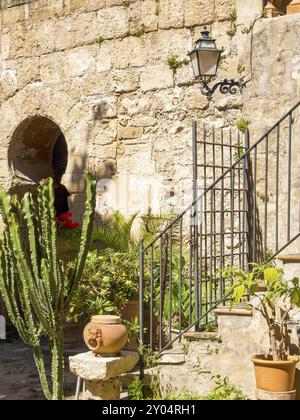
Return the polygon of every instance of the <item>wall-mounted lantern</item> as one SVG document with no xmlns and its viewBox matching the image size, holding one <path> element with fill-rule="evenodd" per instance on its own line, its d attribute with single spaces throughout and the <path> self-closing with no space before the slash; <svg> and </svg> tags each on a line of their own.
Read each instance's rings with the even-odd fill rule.
<svg viewBox="0 0 300 420">
<path fill-rule="evenodd" d="M 221 55 L 224 51 L 224 49 L 218 49 L 216 45 L 216 41 L 210 37 L 209 32 L 206 27 L 201 33 L 201 38 L 196 41 L 195 48 L 189 54 L 195 77 L 202 84 L 201 92 L 211 100 L 213 93 L 219 88 L 221 93 L 225 94 L 229 93 L 233 95 L 237 93 L 241 86 L 240 81 L 228 80 L 226 79 L 217 83 L 211 88 L 208 85 L 211 79 L 217 75 L 217 73 L 220 61 Z"/>
</svg>

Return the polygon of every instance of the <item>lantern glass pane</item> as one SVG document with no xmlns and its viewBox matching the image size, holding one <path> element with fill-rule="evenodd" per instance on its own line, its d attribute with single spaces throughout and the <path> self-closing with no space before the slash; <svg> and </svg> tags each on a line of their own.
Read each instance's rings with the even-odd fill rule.
<svg viewBox="0 0 300 420">
<path fill-rule="evenodd" d="M 193 69 L 195 77 L 197 78 L 200 77 L 200 70 L 198 60 L 198 56 L 197 51 L 193 51 L 190 56 Z"/>
<path fill-rule="evenodd" d="M 218 51 L 199 51 L 199 56 L 200 68 L 201 76 L 215 76 L 217 72 L 217 69 L 219 60 L 220 52 Z"/>
<path fill-rule="evenodd" d="M 200 48 L 205 48 L 216 49 L 216 45 L 214 41 L 210 40 L 202 40 L 200 46 L 202 47 Z"/>
</svg>

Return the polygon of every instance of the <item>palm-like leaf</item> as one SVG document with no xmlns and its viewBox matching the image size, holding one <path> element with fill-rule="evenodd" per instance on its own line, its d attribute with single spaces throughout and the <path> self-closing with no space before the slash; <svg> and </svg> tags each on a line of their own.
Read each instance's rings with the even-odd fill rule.
<svg viewBox="0 0 300 420">
<path fill-rule="evenodd" d="M 135 242 L 132 238 L 132 232 L 133 224 L 137 216 L 137 214 L 132 215 L 128 220 L 119 212 L 116 212 L 112 217 L 111 221 L 105 225 L 101 226 L 94 230 L 92 238 L 93 241 L 99 241 L 103 247 L 112 249 L 117 252 L 129 252 L 135 244 Z"/>
</svg>

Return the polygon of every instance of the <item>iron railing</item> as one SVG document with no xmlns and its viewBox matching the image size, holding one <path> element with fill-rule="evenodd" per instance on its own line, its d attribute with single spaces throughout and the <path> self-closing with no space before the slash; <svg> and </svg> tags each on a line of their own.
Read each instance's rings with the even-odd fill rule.
<svg viewBox="0 0 300 420">
<path fill-rule="evenodd" d="M 262 262 L 271 260 L 300 236 L 299 216 L 300 212 L 300 164 L 297 153 L 300 149 L 300 142 L 295 140 L 300 130 L 300 101 L 263 135 L 256 143 L 249 147 L 249 135 L 245 133 L 244 144 L 229 144 L 229 149 L 237 148 L 238 153 L 233 160 L 232 154 L 227 167 L 224 162 L 218 166 L 215 161 L 211 166 L 212 176 L 210 185 L 206 185 L 208 177 L 200 176 L 204 183 L 199 185 L 198 168 L 208 171 L 209 165 L 199 163 L 196 156 L 199 143 L 206 147 L 209 142 L 205 137 L 198 142 L 197 123 L 193 122 L 194 182 L 194 202 L 167 226 L 151 243 L 140 247 L 140 342 L 160 352 L 182 337 L 184 332 L 208 323 L 214 319 L 213 311 L 216 307 L 227 303 L 226 285 L 222 275 L 222 268 L 234 265 L 247 269 L 249 262 Z M 222 157 L 223 146 L 221 133 L 221 142 L 214 140 L 211 144 L 213 150 L 220 146 L 221 152 L 217 155 Z M 244 148 L 245 153 L 241 156 L 239 151 Z M 216 174 L 219 166 L 220 173 Z"/>
</svg>

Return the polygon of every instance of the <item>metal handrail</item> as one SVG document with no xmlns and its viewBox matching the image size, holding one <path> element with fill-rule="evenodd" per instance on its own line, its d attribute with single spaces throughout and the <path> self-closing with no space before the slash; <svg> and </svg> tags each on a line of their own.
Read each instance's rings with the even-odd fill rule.
<svg viewBox="0 0 300 420">
<path fill-rule="evenodd" d="M 292 160 L 293 114 L 300 105 L 300 101 L 287 112 L 250 147 L 246 147 L 246 151 L 205 189 L 193 202 L 159 233 L 155 239 L 145 246 L 140 244 L 140 342 L 144 343 L 145 308 L 144 299 L 146 285 L 144 281 L 147 268 L 150 279 L 150 335 L 148 339 L 150 346 L 156 346 L 155 340 L 158 340 L 158 348 L 160 352 L 167 348 L 192 328 L 199 326 L 200 321 L 208 322 L 208 317 L 217 306 L 228 301 L 229 296 L 224 293 L 224 286 L 222 275 L 217 279 L 218 268 L 224 268 L 226 258 L 230 259 L 232 264 L 239 259 L 242 268 L 246 268 L 249 262 L 271 261 L 288 246 L 300 237 L 300 231 L 291 238 L 292 214 Z M 276 158 L 275 163 L 275 234 L 275 249 L 268 258 L 268 248 L 270 227 L 268 194 L 274 179 L 270 179 L 271 160 L 269 154 L 273 133 L 275 137 Z M 279 219 L 279 174 L 281 158 L 287 156 L 287 181 L 286 220 L 287 238 L 283 245 L 279 244 L 279 227 L 284 218 Z M 183 221 L 186 216 L 198 221 L 199 209 L 205 202 L 205 221 L 190 226 L 188 245 L 188 273 L 183 273 L 184 269 L 182 260 Z M 262 146 L 264 159 L 264 204 L 259 206 L 257 196 L 260 185 L 257 179 L 257 165 L 261 156 L 258 151 Z M 174 232 L 178 225 L 180 230 L 178 250 L 179 266 L 175 285 L 174 274 Z M 172 338 L 174 291 L 178 293 L 177 312 L 179 327 L 176 337 Z M 158 338 L 152 338 L 153 329 L 154 304 L 159 305 Z M 188 282 L 188 315 L 182 313 L 184 284 Z M 285 120 L 288 124 L 287 145 L 280 145 L 281 131 Z M 236 169 L 240 175 L 241 168 L 243 172 L 242 199 L 239 190 L 235 185 Z M 169 338 L 165 345 L 163 341 L 163 320 L 167 320 L 167 334 Z M 236 212 L 242 220 L 242 227 L 235 229 L 234 216 Z M 239 236 L 239 247 L 241 255 L 233 251 L 235 235 Z M 194 121 L 193 126 L 194 146 L 203 142 L 197 141 L 196 125 Z M 226 254 L 225 247 L 229 235 L 231 252 Z M 159 296 L 154 296 L 155 289 L 154 284 L 158 280 Z M 156 250 L 160 256 L 155 268 L 154 254 Z M 258 212 L 262 209 L 264 219 L 260 224 Z M 188 325 L 181 325 L 184 317 L 188 317 Z M 235 200 L 239 200 L 239 210 L 235 209 Z M 224 228 L 225 223 L 229 223 L 229 232 Z M 229 202 L 229 210 L 225 208 L 225 201 Z M 246 137 L 248 145 L 249 134 L 247 130 Z M 261 250 L 257 249 L 257 242 L 261 246 Z M 218 143 L 205 142 L 214 146 Z M 201 231 L 204 222 L 205 232 Z M 229 180 L 230 186 L 224 186 Z M 166 299 L 170 300 L 165 307 Z M 221 223 L 218 228 L 215 223 Z M 230 221 L 226 219 L 228 213 Z M 220 246 L 220 253 L 216 248 Z M 282 151 L 283 146 L 287 149 Z M 146 263 L 147 258 L 151 259 Z"/>
</svg>

